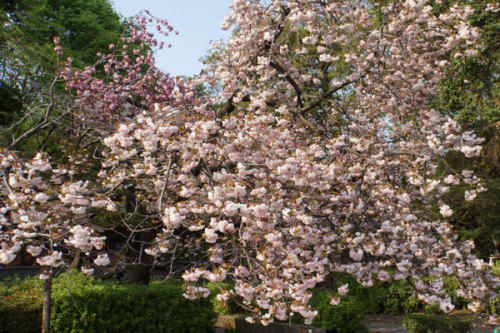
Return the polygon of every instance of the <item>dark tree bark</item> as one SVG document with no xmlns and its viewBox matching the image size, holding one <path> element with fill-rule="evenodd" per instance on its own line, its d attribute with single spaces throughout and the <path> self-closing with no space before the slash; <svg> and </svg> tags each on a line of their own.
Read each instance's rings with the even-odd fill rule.
<svg viewBox="0 0 500 333">
<path fill-rule="evenodd" d="M 144 231 L 135 233 L 132 240 L 131 245 L 135 251 L 131 251 L 131 263 L 127 264 L 125 276 L 130 283 L 136 283 L 149 284 L 151 276 L 151 257 L 145 253 L 146 244 L 152 241 L 156 235 L 156 232 L 152 230 L 148 231 Z"/>
<path fill-rule="evenodd" d="M 78 249 L 78 253 L 77 251 L 76 254 L 69 267 L 71 269 L 79 269 L 81 265 L 81 253 Z"/>
<path fill-rule="evenodd" d="M 125 276 L 127 280 L 131 283 L 139 283 L 147 285 L 149 284 L 151 277 L 150 270 L 151 266 L 144 264 L 130 264 L 126 266 L 126 271 Z"/>
</svg>

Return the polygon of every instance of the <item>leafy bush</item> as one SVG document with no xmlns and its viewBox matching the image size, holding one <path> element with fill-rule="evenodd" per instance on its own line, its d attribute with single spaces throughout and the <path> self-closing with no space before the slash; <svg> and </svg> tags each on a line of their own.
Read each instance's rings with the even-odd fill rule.
<svg viewBox="0 0 500 333">
<path fill-rule="evenodd" d="M 150 286 L 118 284 L 113 282 L 100 282 L 95 284 L 84 285 L 72 291 L 70 296 L 58 294 L 54 297 L 52 324 L 55 332 L 70 332 L 74 333 L 95 332 L 163 332 L 182 333 L 211 332 L 216 315 L 212 308 L 208 299 L 202 299 L 191 301 L 183 297 L 182 286 L 177 282 L 170 282 Z"/>
<path fill-rule="evenodd" d="M 315 288 L 309 303 L 314 309 L 318 311 L 318 315 L 314 319 L 312 325 L 325 328 L 327 333 L 359 333 L 368 332 L 367 328 L 360 322 L 364 316 L 364 312 L 362 307 L 356 297 L 350 296 L 341 296 L 341 301 L 339 305 L 334 306 L 330 304 L 331 297 L 338 294 L 331 291 L 326 290 L 322 288 Z M 296 316 L 291 320 L 296 323 L 303 323 L 303 319 Z"/>
<path fill-rule="evenodd" d="M 41 330 L 41 315 L 43 299 L 42 280 L 30 278 L 23 280 L 17 277 L 11 277 L 0 282 L 0 333 L 11 333 L 13 332 L 28 333 L 34 332 L 39 333 Z"/>
<path fill-rule="evenodd" d="M 331 297 L 337 293 L 321 288 L 312 289 L 313 295 L 308 303 L 319 313 L 313 321 L 313 325 L 325 328 L 328 333 L 357 333 L 368 332 L 361 322 L 365 312 L 357 297 L 349 296 L 342 296 L 342 300 L 339 305 L 333 307 L 330 303 Z M 218 301 L 216 296 L 220 293 L 220 288 L 214 283 L 209 283 L 205 286 L 210 290 L 211 294 L 210 299 L 215 311 L 221 315 L 229 315 L 246 316 L 250 314 L 244 311 L 235 301 L 231 299 L 225 305 Z M 291 321 L 294 323 L 303 324 L 304 320 L 300 315 L 295 314 Z M 221 287 L 229 289 L 233 286 L 229 283 L 221 283 Z M 351 282 L 349 276 L 344 277 Z"/>
<path fill-rule="evenodd" d="M 248 312 L 245 312 L 245 310 L 235 302 L 233 298 L 230 298 L 225 304 L 217 299 L 217 295 L 220 294 L 220 289 L 216 283 L 211 282 L 206 284 L 206 286 L 210 291 L 210 301 L 212 305 L 215 312 L 219 315 L 248 315 Z M 229 290 L 234 287 L 234 283 L 219 283 L 221 287 Z"/>
<path fill-rule="evenodd" d="M 1 281 L 0 286 L 0 296 L 5 296 L 21 292 L 29 291 L 38 293 L 43 292 L 43 281 L 38 278 L 32 277 L 28 277 L 24 279 L 20 279 L 18 276 L 14 276 L 5 279 Z"/>
<path fill-rule="evenodd" d="M 418 312 L 423 312 L 431 314 L 443 314 L 438 304 L 429 305 L 418 300 L 415 296 L 415 291 L 408 281 L 404 280 L 390 281 L 385 282 L 379 281 L 375 281 L 374 285 L 368 288 L 364 287 L 351 276 L 344 273 L 335 273 L 332 278 L 334 282 L 330 287 L 334 291 L 343 284 L 349 283 L 349 295 L 356 297 L 362 308 L 365 313 L 374 314 L 408 314 Z M 450 296 L 456 309 L 466 309 L 469 300 L 457 296 L 456 293 L 459 287 L 458 281 L 452 277 L 445 277 L 443 279 L 446 294 Z"/>
<path fill-rule="evenodd" d="M 10 333 L 14 332 L 25 333 L 37 333 L 41 332 L 42 322 L 41 318 L 43 298 L 40 294 L 28 291 L 20 291 L 8 295 L 0 296 L 0 333 Z"/>
<path fill-rule="evenodd" d="M 485 312 L 489 314 L 496 314 L 496 315 L 500 314 L 500 296 L 496 296 L 496 297 L 485 303 L 484 308 Z"/>
<path fill-rule="evenodd" d="M 410 284 L 405 280 L 397 280 L 399 281 L 386 282 L 382 283 L 378 282 L 376 288 L 381 288 L 379 289 L 385 290 L 385 297 L 383 297 L 382 302 L 383 312 L 386 313 L 391 314 L 410 313 L 419 310 L 419 303 L 417 299 L 413 296 L 414 291 Z"/>
<path fill-rule="evenodd" d="M 466 333 L 470 331 L 471 325 L 470 321 L 441 315 L 423 314 L 412 314 L 405 316 L 403 323 L 403 327 L 409 330 L 410 333 Z"/>
<path fill-rule="evenodd" d="M 381 287 L 377 284 L 371 288 L 365 288 L 352 276 L 346 273 L 331 273 L 330 280 L 326 289 L 336 292 L 337 288 L 345 284 L 349 284 L 349 296 L 355 297 L 361 308 L 364 313 L 383 313 L 383 301 L 387 296 L 387 290 Z"/>
<path fill-rule="evenodd" d="M 404 280 L 393 281 L 383 282 L 377 281 L 373 287 L 369 288 L 365 288 L 366 297 L 360 299 L 366 308 L 367 298 L 372 304 L 376 299 L 379 312 L 373 312 L 368 310 L 367 312 L 377 314 L 383 313 L 386 314 L 408 314 L 422 311 L 428 313 L 436 314 L 442 312 L 437 304 L 430 305 L 428 304 L 424 304 L 415 297 L 415 291 L 408 281 Z"/>
<path fill-rule="evenodd" d="M 185 333 L 211 332 L 216 316 L 208 299 L 190 301 L 183 296 L 182 284 L 178 281 L 170 280 L 166 283 L 147 286 L 141 285 L 120 284 L 116 282 L 104 281 L 97 281 L 90 277 L 72 271 L 69 281 L 65 273 L 54 280 L 53 285 L 51 322 L 52 331 L 56 333 L 69 332 L 75 333 L 100 332 L 160 332 Z M 15 332 L 22 333 L 41 332 L 41 313 L 43 298 L 42 282 L 37 278 L 29 278 L 24 280 L 13 279 L 0 287 L 0 333 L 8 333 Z M 11 328 L 11 323 L 16 326 Z"/>
<path fill-rule="evenodd" d="M 470 302 L 470 300 L 463 297 L 457 296 L 457 292 L 460 287 L 460 283 L 456 278 L 449 276 L 443 276 L 442 279 L 444 283 L 446 294 L 450 296 L 453 304 L 454 304 L 456 309 L 467 309 L 467 306 Z"/>
<path fill-rule="evenodd" d="M 489 314 L 496 314 L 496 315 L 500 314 L 500 295 L 497 295 L 495 298 L 491 299 L 487 302 L 486 302 L 484 310 Z M 495 266 L 492 267 L 492 273 L 499 277 L 500 279 L 500 261 L 498 262 L 497 262 Z"/>
<path fill-rule="evenodd" d="M 374 285 L 368 288 L 361 285 L 356 279 L 349 275 L 344 273 L 337 273 L 333 275 L 334 282 L 334 291 L 343 284 L 349 283 L 349 295 L 355 297 L 362 309 L 364 313 L 377 314 L 386 313 L 391 314 L 410 313 L 424 309 L 421 305 L 413 296 L 414 291 L 408 282 L 403 280 L 388 282 L 375 281 Z"/>
</svg>

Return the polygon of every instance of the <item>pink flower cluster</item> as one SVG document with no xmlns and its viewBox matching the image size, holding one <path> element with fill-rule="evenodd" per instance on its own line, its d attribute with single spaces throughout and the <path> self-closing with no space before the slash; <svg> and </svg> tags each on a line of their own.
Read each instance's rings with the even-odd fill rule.
<svg viewBox="0 0 500 333">
<path fill-rule="evenodd" d="M 194 84 L 219 85 L 220 93 L 202 101 L 194 100 L 193 90 L 155 71 L 151 54 L 138 52 L 132 56 L 127 53 L 139 37 L 154 46 L 153 37 L 142 30 L 148 19 L 139 17 L 129 36 L 111 48 L 114 53 L 101 57 L 105 79 L 98 78 L 95 67 L 63 74 L 83 105 L 81 120 L 101 133 L 103 145 L 100 184 L 104 189 L 117 189 L 132 183 L 144 214 L 156 225 L 156 239 L 146 252 L 157 260 L 178 255 L 179 247 L 191 250 L 191 260 L 199 264 L 184 274 L 187 298 L 208 297 L 209 290 L 196 284 L 202 279 L 218 283 L 228 278 L 235 282 L 234 290 L 224 290 L 220 299 L 235 298 L 242 306 L 254 310 L 251 319 L 267 324 L 275 319 L 285 320 L 297 312 L 310 323 L 317 312 L 308 305 L 312 288 L 333 272 L 348 272 L 367 288 L 377 281 L 412 279 L 422 301 L 439 304 L 445 312 L 453 309 L 449 296 L 445 294 L 441 276 L 454 275 L 461 283 L 460 296 L 481 301 L 494 295 L 500 283 L 473 253 L 473 242 L 460 242 L 447 220 L 453 213 L 442 197 L 455 184 L 467 185 L 466 200 L 473 200 L 484 188 L 473 172 L 448 169 L 442 174 L 436 174 L 438 158 L 452 149 L 472 158 L 481 153 L 481 139 L 470 132 L 464 132 L 454 120 L 430 108 L 429 96 L 436 93 L 451 54 L 473 55 L 480 32 L 467 23 L 472 9 L 457 5 L 437 17 L 426 0 L 392 2 L 380 7 L 380 21 L 374 22 L 372 9 L 363 1 L 234 0 L 222 27 L 237 27 L 226 45 L 214 42 L 214 55 Z M 104 194 L 89 200 L 89 182 L 61 181 L 62 170 L 55 173 L 44 157 L 28 162 L 36 171 L 15 171 L 24 168 L 13 154 L 3 154 L 0 161 L 10 193 L 1 217 L 1 260 L 7 262 L 31 236 L 46 237 L 52 245 L 57 234 L 70 245 L 83 249 L 100 248 L 103 240 L 85 226 L 69 225 L 69 216 L 84 224 L 86 206 L 118 209 Z M 59 265 L 58 253 L 53 250 L 43 262 Z M 94 263 L 107 264 L 111 259 L 100 253 Z M 115 131 L 112 126 L 99 124 L 104 117 L 117 123 Z M 340 295 L 348 293 L 348 284 L 338 289 Z M 340 303 L 340 296 L 332 297 L 332 305 Z M 138 100 L 144 107 L 129 102 Z"/>
<path fill-rule="evenodd" d="M 28 254 L 34 257 L 39 265 L 47 267 L 59 267 L 66 264 L 62 256 L 73 248 L 78 249 L 88 256 L 92 256 L 91 250 L 100 250 L 104 247 L 105 236 L 93 236 L 94 231 L 86 225 L 89 221 L 86 211 L 90 204 L 89 196 L 91 192 L 87 182 L 73 181 L 71 170 L 52 166 L 47 156 L 41 153 L 28 160 L 23 160 L 13 153 L 2 151 L 0 155 L 0 159 L 2 182 L 2 202 L 0 210 L 0 264 L 10 264 L 16 257 L 18 252 L 25 246 Z M 40 278 L 48 278 L 45 272 Z"/>
<path fill-rule="evenodd" d="M 429 96 L 435 93 L 451 51 L 473 54 L 479 32 L 466 22 L 471 8 L 455 6 L 447 13 L 437 17 L 426 0 L 393 2 L 382 8 L 383 24 L 374 24 L 370 10 L 363 1 L 327 2 L 238 0 L 233 2 L 223 27 L 237 26 L 227 45 L 214 44 L 217 55 L 196 83 L 221 85 L 221 94 L 209 97 L 207 104 L 162 106 L 153 113 L 144 112 L 121 126 L 105 143 L 109 150 L 104 171 L 109 185 L 132 181 L 143 191 L 142 196 L 166 227 L 158 237 L 158 249 L 179 230 L 187 231 L 207 248 L 207 256 L 199 268 L 185 275 L 188 297 L 193 298 L 205 293 L 194 285 L 201 278 L 216 281 L 222 279 L 221 272 L 236 282 L 234 291 L 226 291 L 249 309 L 256 303 L 264 312 L 254 312 L 254 317 L 266 324 L 274 319 L 285 320 L 293 313 L 300 313 L 309 323 L 317 313 L 307 305 L 311 289 L 333 271 L 350 273 L 364 286 L 372 286 L 375 280 L 414 278 L 422 301 L 439 304 L 444 311 L 454 309 L 441 283 L 425 284 L 423 279 L 454 275 L 463 283 L 463 294 L 470 298 L 490 297 L 498 281 L 474 255 L 472 243 L 460 243 L 446 219 L 454 212 L 443 202 L 437 215 L 431 206 L 449 190 L 449 184 L 464 183 L 469 186 L 467 198 L 472 200 L 475 192 L 485 190 L 476 176 L 467 172 L 460 174 L 450 169 L 442 175 L 435 174 L 437 159 L 447 151 L 456 150 L 468 157 L 480 155 L 482 140 L 470 132 L 463 132 L 454 120 L 428 107 Z M 225 108 L 212 111 L 214 105 L 225 102 Z M 341 286 L 339 294 L 348 293 L 348 286 Z"/>
<path fill-rule="evenodd" d="M 153 33 L 147 30 L 151 24 L 164 36 L 168 36 L 174 29 L 167 21 L 154 18 L 146 12 L 136 16 L 128 21 L 119 43 L 110 45 L 110 53 L 106 54 L 99 53 L 97 63 L 82 70 L 74 70 L 71 66 L 71 59 L 69 58 L 65 68 L 60 74 L 65 82 L 67 90 L 76 95 L 75 101 L 81 109 L 77 114 L 77 119 L 86 126 L 108 134 L 112 131 L 116 122 L 131 118 L 143 110 L 149 110 L 154 108 L 155 103 L 175 105 L 183 103 L 187 104 L 193 102 L 194 94 L 186 91 L 185 83 L 182 78 L 173 78 L 156 67 L 153 54 L 153 48 L 163 49 L 164 44 L 155 39 Z"/>
</svg>

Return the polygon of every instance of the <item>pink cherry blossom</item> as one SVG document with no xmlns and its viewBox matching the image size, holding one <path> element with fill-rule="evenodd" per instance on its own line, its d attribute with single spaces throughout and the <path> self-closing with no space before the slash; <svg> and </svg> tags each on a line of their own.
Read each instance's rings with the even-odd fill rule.
<svg viewBox="0 0 500 333">
<path fill-rule="evenodd" d="M 475 258 L 473 242 L 461 242 L 446 218 L 453 215 L 444 195 L 455 185 L 465 186 L 468 201 L 484 190 L 481 179 L 468 169 L 461 172 L 449 168 L 438 174 L 438 161 L 450 150 L 471 158 L 481 153 L 481 139 L 463 130 L 453 119 L 431 108 L 430 100 L 447 72 L 451 56 L 470 56 L 478 49 L 480 32 L 466 21 L 472 10 L 461 4 L 436 16 L 427 1 L 408 1 L 378 5 L 383 21 L 374 23 L 372 8 L 362 1 L 235 1 L 221 26 L 236 28 L 227 43 L 213 42 L 213 52 L 202 74 L 189 81 L 171 78 L 154 67 L 152 51 L 137 48 L 136 41 L 151 48 L 156 44 L 145 26 L 150 23 L 170 32 L 168 24 L 150 17 L 135 17 L 136 25 L 109 54 L 100 54 L 106 79 L 92 67 L 81 70 L 65 69 L 62 76 L 82 109 L 75 117 L 75 127 L 90 130 L 101 143 L 95 164 L 102 168 L 95 176 L 75 177 L 81 157 L 74 156 L 69 166 L 54 166 L 43 153 L 26 162 L 12 153 L 0 152 L 0 164 L 7 183 L 0 219 L 2 241 L 0 255 L 2 262 L 10 262 L 26 242 L 43 248 L 38 259 L 49 266 L 65 264 L 52 246 L 56 243 L 83 250 L 100 251 L 104 241 L 88 218 L 88 209 L 107 209 L 123 216 L 124 227 L 131 229 L 130 221 L 149 223 L 154 239 L 145 246 L 144 255 L 165 262 L 184 252 L 192 263 L 184 275 L 186 298 L 207 297 L 210 291 L 196 283 L 203 279 L 219 282 L 229 278 L 236 284 L 232 290 L 223 290 L 224 298 L 233 297 L 244 307 L 256 309 L 248 320 L 287 320 L 293 311 L 311 322 L 317 312 L 309 306 L 311 289 L 334 272 L 346 272 L 367 288 L 379 280 L 415 278 L 418 300 L 438 304 L 445 312 L 454 309 L 439 276 L 454 275 L 461 284 L 460 293 L 468 298 L 482 300 L 494 296 L 498 282 L 483 261 Z M 110 195 L 115 191 L 132 189 L 139 205 L 122 214 L 122 202 Z M 195 86 L 212 87 L 215 93 L 197 97 Z M 101 252 L 93 262 L 98 265 L 111 264 L 109 256 Z M 346 284 L 337 290 L 341 294 L 349 292 Z M 337 305 L 341 297 L 333 297 L 331 303 Z"/>
<path fill-rule="evenodd" d="M 99 266 L 105 266 L 109 265 L 110 261 L 110 260 L 107 254 L 106 253 L 104 254 L 99 254 L 97 258 L 95 260 L 94 258 L 94 263 Z"/>
<path fill-rule="evenodd" d="M 347 284 L 345 284 L 341 286 L 338 289 L 338 293 L 341 295 L 346 295 L 349 291 L 349 285 Z"/>
</svg>

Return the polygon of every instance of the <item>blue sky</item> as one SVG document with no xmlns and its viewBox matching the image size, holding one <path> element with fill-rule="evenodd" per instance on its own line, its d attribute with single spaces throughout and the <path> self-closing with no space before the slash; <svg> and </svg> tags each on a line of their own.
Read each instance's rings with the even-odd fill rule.
<svg viewBox="0 0 500 333">
<path fill-rule="evenodd" d="M 221 29 L 220 24 L 224 17 L 229 11 L 230 0 L 111 0 L 115 10 L 125 17 L 130 17 L 145 9 L 149 10 L 154 16 L 166 20 L 179 32 L 177 36 L 173 34 L 164 40 L 166 44 L 171 43 L 172 47 L 157 51 L 155 55 L 157 66 L 164 71 L 170 73 L 174 76 L 179 75 L 189 75 L 198 74 L 202 67 L 199 59 L 208 53 L 210 40 L 228 39 L 230 33 Z"/>
</svg>

